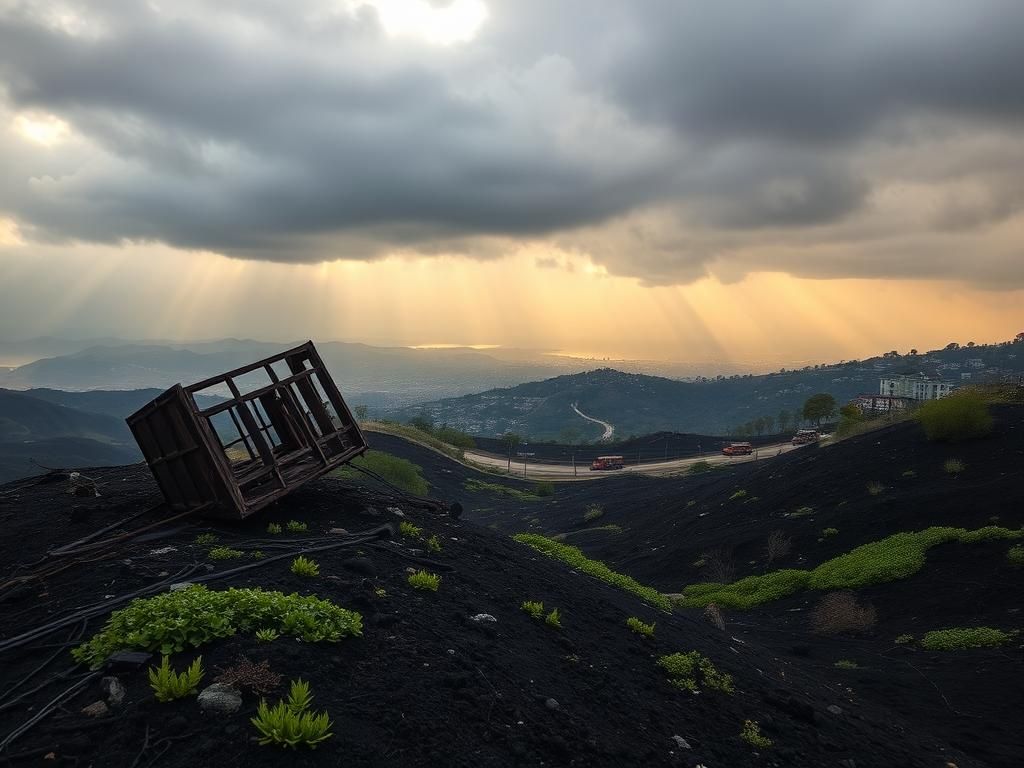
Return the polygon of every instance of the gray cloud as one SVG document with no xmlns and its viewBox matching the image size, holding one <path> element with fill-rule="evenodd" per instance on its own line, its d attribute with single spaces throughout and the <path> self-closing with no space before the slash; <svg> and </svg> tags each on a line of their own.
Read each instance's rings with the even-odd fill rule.
<svg viewBox="0 0 1024 768">
<path fill-rule="evenodd" d="M 547 239 L 569 250 L 583 250 L 613 271 L 657 283 L 693 280 L 708 272 L 780 268 L 805 275 L 948 274 L 919 255 L 937 230 L 971 230 L 981 253 L 960 276 L 984 281 L 1007 272 L 1006 245 L 986 242 L 984 230 L 1021 215 L 1024 191 L 1003 160 L 1022 155 L 1024 96 L 1017 77 L 1024 68 L 1024 5 L 1014 0 L 982 0 L 966 4 L 733 0 L 716 3 L 491 1 L 489 20 L 473 42 L 439 47 L 387 35 L 371 8 L 348 9 L 315 0 L 288 3 L 179 1 L 166 14 L 127 0 L 70 3 L 72 23 L 56 24 L 45 3 L 17 3 L 0 12 L 0 83 L 7 115 L 30 110 L 54 114 L 69 122 L 76 138 L 65 146 L 34 152 L 12 137 L 0 143 L 0 160 L 11 172 L 0 183 L 0 209 L 16 219 L 27 236 L 37 240 L 154 241 L 248 258 L 300 261 L 340 258 L 370 259 L 392 251 L 497 257 L 523 239 Z M 880 203 L 880 193 L 902 183 L 934 189 L 935 202 L 909 219 Z M 852 254 L 865 241 L 894 259 L 858 258 Z M 975 146 L 981 133 L 994 137 L 982 150 Z"/>
</svg>

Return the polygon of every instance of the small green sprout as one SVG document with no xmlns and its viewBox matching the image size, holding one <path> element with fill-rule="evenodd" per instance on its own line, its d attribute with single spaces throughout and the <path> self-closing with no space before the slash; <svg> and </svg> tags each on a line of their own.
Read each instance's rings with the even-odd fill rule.
<svg viewBox="0 0 1024 768">
<path fill-rule="evenodd" d="M 303 556 L 300 556 L 294 559 L 290 568 L 293 573 L 300 576 L 309 577 L 315 577 L 319 575 L 319 565 L 315 560 L 309 559 Z"/>
<path fill-rule="evenodd" d="M 179 674 L 174 672 L 169 666 L 169 657 L 164 655 L 160 667 L 151 667 L 149 671 L 149 681 L 158 701 L 163 702 L 172 701 L 196 693 L 199 684 L 204 674 L 202 667 L 202 657 L 197 657 L 185 671 Z"/>
</svg>

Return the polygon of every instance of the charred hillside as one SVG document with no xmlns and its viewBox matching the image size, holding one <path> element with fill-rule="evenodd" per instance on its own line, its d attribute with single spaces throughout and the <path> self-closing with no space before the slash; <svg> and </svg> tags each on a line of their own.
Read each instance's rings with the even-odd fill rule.
<svg viewBox="0 0 1024 768">
<path fill-rule="evenodd" d="M 673 615 L 485 528 L 454 520 L 422 500 L 326 478 L 285 498 L 264 514 L 235 525 L 165 517 L 152 482 L 139 467 L 90 470 L 101 496 L 86 499 L 68 494 L 65 474 L 0 487 L 0 522 L 4 527 L 0 579 L 0 756 L 14 764 L 133 766 L 258 765 L 441 765 L 915 766 L 981 765 L 883 705 L 848 704 L 846 695 L 794 659 L 712 626 L 696 615 Z M 273 641 L 258 641 L 252 627 L 171 654 L 172 668 L 181 671 L 200 654 L 205 674 L 200 690 L 244 658 L 282 677 L 265 695 L 273 701 L 287 694 L 288 680 L 309 681 L 315 710 L 329 713 L 332 736 L 316 749 L 290 753 L 257 743 L 253 718 L 261 696 L 240 682 L 241 702 L 231 714 L 203 714 L 194 695 L 169 703 L 157 702 L 146 676 L 160 654 L 142 663 L 121 661 L 94 671 L 73 661 L 69 651 L 101 631 L 111 611 L 129 606 L 129 597 L 169 596 L 172 583 L 199 583 L 208 590 L 251 589 L 314 596 L 360 616 L 361 633 L 332 642 L 298 642 L 287 628 Z M 704 672 L 694 674 L 698 695 L 671 683 L 659 657 L 696 651 L 718 675 L 730 676 L 729 691 L 712 688 Z M 560 629 L 532 618 L 520 608 L 523 601 L 540 601 L 560 614 Z M 441 577 L 437 591 L 413 589 L 408 571 L 424 570 Z M 318 563 L 319 575 L 300 577 L 289 567 L 300 552 Z M 747 721 L 754 722 L 771 747 L 741 739 Z M 625 626 L 631 616 L 657 626 L 647 639 Z M 282 533 L 268 533 L 268 523 L 280 524 Z"/>
</svg>

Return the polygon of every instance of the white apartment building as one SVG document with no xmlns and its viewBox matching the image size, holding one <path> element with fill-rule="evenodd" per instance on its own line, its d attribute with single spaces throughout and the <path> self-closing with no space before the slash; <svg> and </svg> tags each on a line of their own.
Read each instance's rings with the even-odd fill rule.
<svg viewBox="0 0 1024 768">
<path fill-rule="evenodd" d="M 941 398 L 951 393 L 954 388 L 953 384 L 934 379 L 929 379 L 922 376 L 898 376 L 896 377 L 880 379 L 880 385 L 879 394 L 892 397 L 904 397 L 916 400 L 929 400 Z"/>
</svg>

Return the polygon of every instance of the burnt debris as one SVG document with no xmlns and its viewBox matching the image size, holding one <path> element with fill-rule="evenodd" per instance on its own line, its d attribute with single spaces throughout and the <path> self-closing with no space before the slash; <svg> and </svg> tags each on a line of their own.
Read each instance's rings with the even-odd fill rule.
<svg viewBox="0 0 1024 768">
<path fill-rule="evenodd" d="M 366 451 L 367 441 L 312 342 L 187 386 L 174 385 L 126 420 L 171 510 L 181 512 L 202 510 L 206 514 L 235 519 L 247 517 L 305 483 L 344 464 Z M 195 395 L 199 394 L 223 396 L 223 401 L 206 408 L 198 407 Z"/>
</svg>

